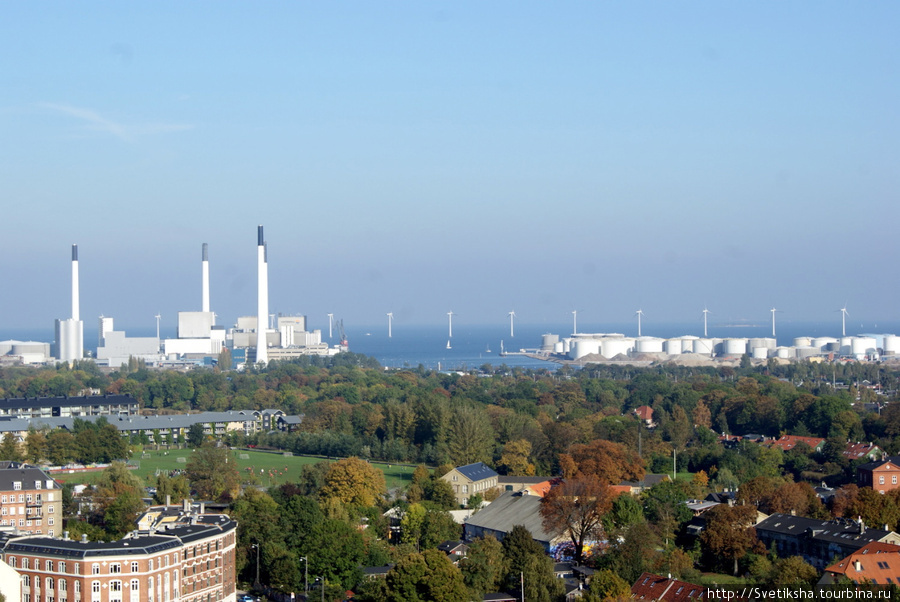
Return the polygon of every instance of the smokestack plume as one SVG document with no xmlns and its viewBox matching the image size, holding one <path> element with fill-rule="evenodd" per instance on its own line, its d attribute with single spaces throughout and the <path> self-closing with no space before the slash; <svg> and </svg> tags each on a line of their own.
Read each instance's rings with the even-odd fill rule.
<svg viewBox="0 0 900 602">
<path fill-rule="evenodd" d="M 202 280 L 201 303 L 201 311 L 205 312 L 209 312 L 209 274 L 208 251 L 208 244 L 203 242 L 202 249 Z"/>
<path fill-rule="evenodd" d="M 263 227 L 261 224 L 258 228 L 258 299 L 257 348 L 256 363 L 267 363 L 267 344 L 266 335 L 268 320 L 268 291 L 267 262 L 266 244 L 264 237 Z"/>
<path fill-rule="evenodd" d="M 80 320 L 79 293 L 79 277 L 77 244 L 73 244 L 72 247 L 72 304 L 71 319 L 76 321 Z"/>
</svg>

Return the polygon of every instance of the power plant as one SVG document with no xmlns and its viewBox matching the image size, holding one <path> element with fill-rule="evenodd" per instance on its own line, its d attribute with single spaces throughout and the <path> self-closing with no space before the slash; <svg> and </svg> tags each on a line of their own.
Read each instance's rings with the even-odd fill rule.
<svg viewBox="0 0 900 602">
<path fill-rule="evenodd" d="M 134 358 L 154 366 L 173 367 L 215 363 L 223 350 L 229 349 L 236 364 L 253 363 L 264 364 L 273 359 L 286 359 L 303 355 L 332 355 L 346 350 L 346 346 L 333 346 L 323 343 L 320 330 L 306 331 L 307 321 L 305 316 L 271 316 L 274 320 L 273 328 L 269 326 L 268 275 L 268 257 L 263 225 L 257 229 L 257 315 L 249 317 L 239 317 L 234 327 L 228 330 L 223 326 L 216 324 L 216 314 L 211 311 L 209 249 L 208 243 L 202 243 L 200 311 L 178 311 L 176 337 L 159 340 L 159 316 L 157 316 L 157 337 L 128 337 L 125 332 L 115 330 L 112 316 L 98 317 L 98 346 L 95 360 L 100 365 L 118 367 Z M 71 318 L 55 320 L 55 342 L 51 345 L 35 342 L 8 341 L 0 342 L 0 357 L 15 358 L 27 363 L 44 363 L 54 359 L 61 362 L 71 362 L 85 357 L 83 338 L 83 323 L 80 318 L 78 255 L 77 245 L 72 245 Z"/>
<path fill-rule="evenodd" d="M 79 277 L 78 248 L 74 243 L 72 247 L 71 272 L 72 276 L 71 287 L 71 318 L 55 320 L 55 339 L 52 354 L 62 362 L 71 362 L 82 359 L 84 355 L 83 336 L 83 323 L 80 319 L 79 294 Z"/>
</svg>

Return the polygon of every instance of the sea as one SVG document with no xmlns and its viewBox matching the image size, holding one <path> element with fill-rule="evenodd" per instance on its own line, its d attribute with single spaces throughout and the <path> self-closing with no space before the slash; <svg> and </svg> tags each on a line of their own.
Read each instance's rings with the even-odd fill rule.
<svg viewBox="0 0 900 602">
<path fill-rule="evenodd" d="M 574 324 L 532 324 L 517 320 L 511 333 L 509 321 L 492 324 L 469 325 L 453 323 L 452 338 L 447 325 L 403 325 L 394 320 L 389 337 L 387 321 L 380 325 L 356 325 L 345 322 L 350 351 L 375 358 L 382 366 L 390 368 L 416 368 L 420 365 L 427 369 L 448 370 L 463 370 L 476 369 L 486 365 L 556 370 L 558 363 L 528 357 L 519 353 L 540 348 L 543 334 L 555 334 L 563 338 L 570 335 Z M 841 338 L 841 322 L 838 318 L 833 323 L 784 321 L 776 324 L 776 337 L 778 346 L 790 346 L 798 336 Z M 772 338 L 771 322 L 718 323 L 710 320 L 706 329 L 710 338 Z M 703 321 L 699 320 L 695 323 L 655 323 L 645 320 L 642 325 L 641 335 L 663 338 L 686 336 L 703 336 Z M 900 321 L 860 324 L 847 322 L 847 336 L 862 335 L 880 337 L 885 334 L 900 334 Z M 578 324 L 579 333 L 616 333 L 631 337 L 637 336 L 637 321 L 628 323 Z M 52 329 L 45 330 L 0 328 L 0 340 L 49 341 L 53 338 Z M 96 350 L 98 332 L 86 323 L 84 337 L 86 349 Z M 127 330 L 128 336 L 140 337 L 155 336 L 157 331 Z M 338 344 L 336 332 L 329 341 L 327 327 L 323 329 L 323 341 Z M 160 331 L 162 338 L 173 338 L 176 333 Z M 500 356 L 501 348 L 509 354 Z"/>
</svg>

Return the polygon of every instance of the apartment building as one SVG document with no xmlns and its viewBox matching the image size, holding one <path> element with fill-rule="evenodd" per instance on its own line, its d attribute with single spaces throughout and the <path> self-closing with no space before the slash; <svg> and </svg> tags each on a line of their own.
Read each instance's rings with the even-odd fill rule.
<svg viewBox="0 0 900 602">
<path fill-rule="evenodd" d="M 40 469 L 26 464 L 14 462 L 0 462 L 0 527 L 13 527 L 20 532 L 58 536 L 62 531 L 62 492 L 59 484 Z"/>
</svg>

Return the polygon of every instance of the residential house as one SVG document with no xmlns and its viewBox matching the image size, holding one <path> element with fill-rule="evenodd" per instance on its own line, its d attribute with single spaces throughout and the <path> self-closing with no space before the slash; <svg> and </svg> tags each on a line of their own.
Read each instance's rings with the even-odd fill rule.
<svg viewBox="0 0 900 602">
<path fill-rule="evenodd" d="M 0 550 L 3 560 L 22 575 L 22 601 L 75 602 L 88 599 L 92 602 L 236 602 L 235 563 L 236 522 L 224 515 L 210 514 L 187 514 L 163 528 L 133 533 L 120 540 L 111 542 L 88 542 L 85 535 L 80 541 L 38 535 L 14 536 L 7 533 L 0 535 Z"/>
<path fill-rule="evenodd" d="M 472 495 L 479 493 L 483 495 L 486 491 L 498 487 L 499 474 L 482 462 L 477 462 L 465 466 L 457 467 L 440 477 L 451 484 L 457 504 L 464 506 Z"/>
<path fill-rule="evenodd" d="M 792 435 L 783 435 L 779 439 L 766 443 L 771 447 L 778 447 L 784 451 L 788 451 L 801 443 L 808 445 L 814 452 L 821 452 L 824 446 L 825 438 L 796 436 Z"/>
<path fill-rule="evenodd" d="M 653 420 L 653 416 L 654 412 L 652 408 L 646 405 L 642 405 L 634 409 L 633 413 L 637 416 L 637 418 L 643 422 L 647 428 L 652 428 L 656 426 L 656 424 Z"/>
<path fill-rule="evenodd" d="M 539 476 L 514 476 L 500 475 L 498 478 L 498 485 L 501 491 L 508 492 L 515 492 L 526 491 L 531 495 L 537 495 L 542 498 L 552 486 L 552 478 Z"/>
<path fill-rule="evenodd" d="M 847 446 L 841 454 L 851 461 L 866 459 L 870 461 L 877 461 L 883 454 L 882 450 L 871 442 L 863 443 L 858 442 L 854 443 L 848 441 Z"/>
<path fill-rule="evenodd" d="M 869 487 L 881 493 L 884 493 L 900 487 L 900 456 L 895 456 L 889 457 L 883 454 L 881 459 L 871 462 L 863 464 L 857 467 L 857 482 L 860 487 Z"/>
<path fill-rule="evenodd" d="M 836 583 L 842 577 L 848 579 L 854 583 L 871 583 L 885 585 L 900 585 L 900 546 L 878 542 L 871 542 L 839 561 L 825 568 L 823 578 L 819 581 L 821 585 Z"/>
<path fill-rule="evenodd" d="M 44 534 L 54 537 L 62 534 L 62 490 L 59 484 L 39 468 L 18 462 L 0 462 L 0 527 L 14 527 L 19 533 Z"/>
<path fill-rule="evenodd" d="M 631 598 L 638 600 L 674 602 L 687 602 L 704 598 L 706 593 L 706 587 L 679 580 L 650 573 L 643 573 L 631 587 Z"/>
<path fill-rule="evenodd" d="M 802 556 L 809 564 L 820 570 L 829 564 L 835 558 L 843 558 L 857 551 L 866 545 L 873 542 L 900 544 L 900 535 L 892 531 L 867 528 L 864 523 L 846 519 L 821 520 L 782 514 L 774 514 L 755 525 L 757 537 L 769 550 L 774 546 L 778 557 Z"/>
</svg>

